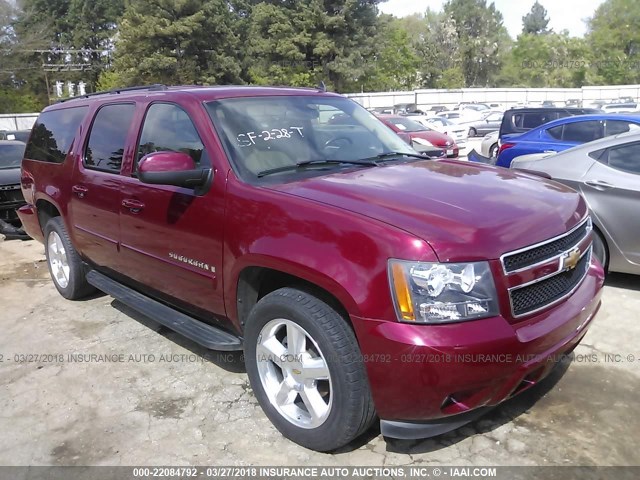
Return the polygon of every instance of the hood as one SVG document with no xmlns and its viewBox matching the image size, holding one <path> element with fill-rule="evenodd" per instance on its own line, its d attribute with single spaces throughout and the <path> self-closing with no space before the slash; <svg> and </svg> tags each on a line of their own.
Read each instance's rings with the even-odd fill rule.
<svg viewBox="0 0 640 480">
<path fill-rule="evenodd" d="M 433 144 L 440 147 L 450 146 L 455 143 L 453 139 L 446 134 L 435 131 L 422 131 L 418 132 L 407 132 L 411 138 L 421 138 L 429 141 Z"/>
<path fill-rule="evenodd" d="M 578 223 L 586 213 L 586 205 L 578 193 L 559 184 L 532 176 L 490 166 L 452 161 L 422 161 L 414 163 L 388 166 L 340 173 L 274 186 L 268 188 L 361 214 L 399 228 L 429 242 L 442 262 L 498 259 L 503 254 L 560 235 Z"/>
<path fill-rule="evenodd" d="M 21 170 L 19 166 L 14 168 L 10 168 L 4 169 L 0 168 L 0 187 L 10 185 L 19 185 L 21 182 Z"/>
</svg>

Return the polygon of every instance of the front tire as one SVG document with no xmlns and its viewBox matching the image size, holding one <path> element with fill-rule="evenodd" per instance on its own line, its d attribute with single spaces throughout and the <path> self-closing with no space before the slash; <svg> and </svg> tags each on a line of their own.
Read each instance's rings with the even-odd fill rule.
<svg viewBox="0 0 640 480">
<path fill-rule="evenodd" d="M 322 452 L 334 450 L 345 445 L 360 435 L 370 427 L 375 417 L 375 413 L 364 365 L 354 333 L 343 317 L 326 303 L 308 293 L 290 288 L 283 288 L 267 295 L 259 301 L 249 315 L 245 332 L 245 363 L 251 385 L 264 412 L 274 425 L 285 437 L 307 448 Z"/>
<path fill-rule="evenodd" d="M 46 225 L 44 231 L 46 259 L 51 277 L 56 288 L 63 297 L 70 300 L 75 300 L 83 298 L 96 291 L 87 281 L 82 261 L 79 255 L 73 246 L 63 222 L 59 216 L 49 220 Z"/>
<path fill-rule="evenodd" d="M 598 259 L 605 270 L 605 272 L 608 271 L 608 264 L 609 260 L 608 249 L 606 242 L 602 236 L 598 231 L 594 229 L 593 232 L 593 255 Z"/>
<path fill-rule="evenodd" d="M 469 129 L 469 137 L 476 137 L 477 135 L 477 130 L 473 127 Z"/>
</svg>

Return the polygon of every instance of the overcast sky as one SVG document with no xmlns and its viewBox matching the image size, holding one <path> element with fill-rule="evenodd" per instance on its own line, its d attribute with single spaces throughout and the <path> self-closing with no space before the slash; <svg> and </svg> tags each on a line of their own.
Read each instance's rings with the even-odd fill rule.
<svg viewBox="0 0 640 480">
<path fill-rule="evenodd" d="M 547 10 L 551 21 L 549 26 L 558 32 L 567 28 L 572 36 L 583 36 L 586 31 L 585 19 L 593 16 L 595 9 L 605 0 L 540 0 L 540 2 Z M 512 37 L 517 37 L 522 32 L 522 17 L 529 12 L 535 0 L 494 0 L 496 7 L 503 13 L 504 23 Z M 402 16 L 424 12 L 428 7 L 434 10 L 440 10 L 446 0 L 389 0 L 379 5 L 382 12 Z"/>
</svg>

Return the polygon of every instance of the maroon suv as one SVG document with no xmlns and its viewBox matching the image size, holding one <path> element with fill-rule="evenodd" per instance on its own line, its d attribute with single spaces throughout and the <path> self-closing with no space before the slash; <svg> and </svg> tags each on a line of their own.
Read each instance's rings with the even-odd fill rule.
<svg viewBox="0 0 640 480">
<path fill-rule="evenodd" d="M 585 334 L 600 305 L 603 270 L 592 256 L 591 220 L 581 195 L 556 183 L 479 164 L 425 160 L 365 109 L 344 97 L 315 90 L 238 87 L 196 88 L 153 87 L 112 92 L 69 100 L 47 108 L 35 123 L 22 166 L 22 188 L 28 204 L 18 212 L 29 234 L 44 242 L 53 282 L 64 298 L 79 299 L 98 289 L 211 350 L 244 350 L 246 367 L 255 394 L 267 416 L 285 436 L 309 448 L 327 452 L 350 442 L 379 418 L 384 436 L 418 439 L 454 428 L 544 379 L 560 355 L 572 351 Z M 336 114 L 351 117 L 347 125 L 330 124 Z"/>
</svg>

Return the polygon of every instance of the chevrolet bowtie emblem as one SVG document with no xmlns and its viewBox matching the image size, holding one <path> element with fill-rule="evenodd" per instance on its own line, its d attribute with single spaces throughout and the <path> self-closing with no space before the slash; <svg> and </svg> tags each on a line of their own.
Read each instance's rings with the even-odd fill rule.
<svg viewBox="0 0 640 480">
<path fill-rule="evenodd" d="M 566 253 L 562 260 L 562 270 L 573 270 L 577 265 L 580 260 L 582 251 L 578 248 Z"/>
</svg>

